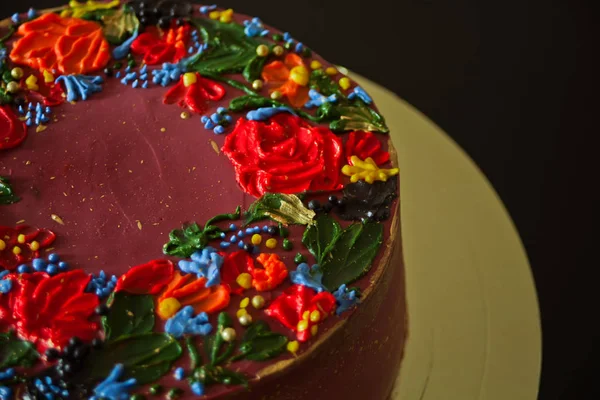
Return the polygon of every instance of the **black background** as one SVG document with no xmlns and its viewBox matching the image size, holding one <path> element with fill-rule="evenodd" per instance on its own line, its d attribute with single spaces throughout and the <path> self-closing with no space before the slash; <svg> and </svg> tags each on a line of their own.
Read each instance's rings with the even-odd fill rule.
<svg viewBox="0 0 600 400">
<path fill-rule="evenodd" d="M 543 365 L 539 399 L 600 399 L 600 385 L 594 385 L 600 354 L 596 342 L 600 334 L 597 324 L 599 303 L 594 292 L 595 282 L 587 275 L 599 263 L 591 257 L 593 239 L 599 236 L 593 228 L 592 205 L 599 204 L 589 189 L 597 185 L 596 150 L 591 143 L 599 131 L 593 120 L 599 103 L 592 82 L 597 69 L 593 59 L 599 47 L 592 31 L 598 15 L 588 2 L 573 0 L 518 1 L 418 0 L 329 0 L 269 1 L 223 0 L 219 5 L 260 17 L 266 23 L 286 30 L 330 61 L 340 64 L 389 88 L 427 115 L 461 145 L 476 162 L 490 180 L 512 215 L 528 253 L 536 282 L 542 315 L 543 343 Z M 23 3 L 1 0 L 0 15 L 8 16 L 17 11 L 27 11 Z M 64 5 L 68 0 L 26 0 L 35 8 Z"/>
</svg>

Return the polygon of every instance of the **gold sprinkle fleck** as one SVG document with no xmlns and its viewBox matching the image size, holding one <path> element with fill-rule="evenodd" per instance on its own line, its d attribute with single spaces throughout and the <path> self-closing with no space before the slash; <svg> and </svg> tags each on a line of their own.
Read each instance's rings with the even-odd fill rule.
<svg viewBox="0 0 600 400">
<path fill-rule="evenodd" d="M 77 103 L 74 101 L 70 101 L 71 104 L 75 105 Z"/>
<path fill-rule="evenodd" d="M 64 220 L 63 222 L 62 218 L 55 214 L 51 214 L 51 219 L 56 222 L 62 225 L 64 225 Z"/>
<path fill-rule="evenodd" d="M 49 178 L 51 179 L 49 180 L 53 180 L 57 177 L 53 176 Z"/>
<path fill-rule="evenodd" d="M 48 252 L 49 252 L 55 249 L 54 247 L 49 247 L 51 248 L 46 248 L 45 251 Z"/>
<path fill-rule="evenodd" d="M 142 160 L 141 159 L 140 164 L 143 164 L 144 162 L 144 160 Z"/>
<path fill-rule="evenodd" d="M 158 226 L 159 224 L 160 223 L 156 222 L 151 225 L 155 226 Z"/>
<path fill-rule="evenodd" d="M 218 147 L 217 143 L 213 140 L 209 140 L 210 143 L 213 149 L 218 156 L 220 153 L 219 147 Z"/>
<path fill-rule="evenodd" d="M 128 316 L 132 317 L 134 316 L 133 312 L 132 312 L 129 310 L 128 310 L 125 312 L 129 315 Z"/>
<path fill-rule="evenodd" d="M 90 208 L 90 211 L 93 212 L 93 208 Z"/>
<path fill-rule="evenodd" d="M 133 172 L 130 168 L 128 171 L 129 173 L 133 173 Z"/>
<path fill-rule="evenodd" d="M 164 127 L 159 130 L 164 133 L 165 131 L 166 133 L 166 127 L 165 129 Z"/>
<path fill-rule="evenodd" d="M 121 124 L 125 125 L 126 123 L 126 121 L 122 121 L 124 122 Z"/>
<path fill-rule="evenodd" d="M 139 230 L 142 230 L 142 225 L 141 221 L 137 220 L 137 226 Z"/>
<path fill-rule="evenodd" d="M 26 221 L 23 219 L 18 221 L 17 220 L 16 225 L 24 223 Z"/>
<path fill-rule="evenodd" d="M 36 132 L 42 132 L 46 130 L 48 126 L 41 124 L 36 127 Z"/>
<path fill-rule="evenodd" d="M 30 162 L 29 160 L 25 162 L 25 165 L 30 165 L 31 164 L 31 160 Z"/>
<path fill-rule="evenodd" d="M 65 197 L 69 197 L 68 196 L 66 192 L 63 192 L 63 194 Z"/>
</svg>

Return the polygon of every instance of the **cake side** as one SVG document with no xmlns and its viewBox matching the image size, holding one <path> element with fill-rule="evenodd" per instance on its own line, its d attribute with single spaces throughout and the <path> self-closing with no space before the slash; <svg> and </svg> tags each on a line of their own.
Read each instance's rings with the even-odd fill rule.
<svg viewBox="0 0 600 400">
<path fill-rule="evenodd" d="M 173 395 L 238 396 L 242 398 L 282 397 L 282 385 L 291 398 L 313 384 L 322 387 L 323 399 L 341 391 L 338 380 L 324 378 L 333 371 L 341 378 L 357 375 L 347 393 L 385 398 L 397 373 L 405 331 L 405 313 L 398 212 L 397 165 L 385 124 L 367 94 L 328 63 L 289 37 L 253 18 L 210 7 L 193 7 L 190 15 L 184 2 L 169 20 L 145 21 L 135 3 L 122 7 L 114 2 L 86 11 L 74 7 L 58 17 L 30 13 L 15 24 L 20 28 L 3 40 L 11 54 L 3 66 L 11 76 L 0 86 L 8 102 L 1 107 L 10 129 L 0 133 L 13 138 L 21 120 L 26 134 L 16 146 L 7 140 L 0 153 L 3 198 L 12 199 L 0 207 L 0 228 L 3 234 L 0 304 L 1 360 L 18 346 L 31 346 L 32 368 L 11 360 L 18 370 L 5 387 L 21 396 L 36 396 L 34 379 L 49 378 L 69 384 L 72 399 L 100 393 L 111 369 L 119 380 L 136 379 L 130 393 L 153 393 L 156 382 Z M 90 76 L 57 73 L 30 63 L 22 44 L 36 32 L 34 26 L 69 21 L 79 29 L 107 39 L 107 20 L 138 17 L 138 30 L 168 36 L 169 32 L 186 32 L 191 47 L 181 62 L 153 66 L 154 49 L 127 57 L 126 70 L 100 55 L 94 59 Z M 76 330 L 60 326 L 28 329 L 28 318 L 9 316 L 29 285 L 47 285 L 40 293 L 48 294 L 54 277 L 72 280 L 83 315 Z M 242 52 L 246 59 L 243 75 L 220 57 L 249 43 L 255 46 Z M 134 51 L 140 32 L 128 33 L 124 24 L 122 43 L 105 46 L 112 55 L 127 42 Z M 85 349 L 86 356 L 74 359 L 66 353 L 70 350 Z M 138 355 L 106 357 L 131 347 Z M 52 104 L 52 112 L 27 105 L 36 102 Z M 268 81 L 282 72 L 288 74 L 288 83 Z M 377 376 L 379 391 L 365 391 Z M 298 146 L 290 153 L 289 140 L 278 137 L 282 132 Z M 70 264 L 59 270 L 50 270 L 61 265 L 55 253 Z M 185 108 L 166 106 L 171 96 Z M 64 370 L 64 365 L 76 366 L 76 375 Z M 358 377 L 360 362 L 368 369 Z M 249 141 L 258 132 L 262 140 Z M 102 348 L 90 349 L 91 340 Z M 77 101 L 64 102 L 75 93 Z M 84 92 L 80 85 L 96 88 Z M 181 69 L 172 80 L 173 68 Z"/>
</svg>

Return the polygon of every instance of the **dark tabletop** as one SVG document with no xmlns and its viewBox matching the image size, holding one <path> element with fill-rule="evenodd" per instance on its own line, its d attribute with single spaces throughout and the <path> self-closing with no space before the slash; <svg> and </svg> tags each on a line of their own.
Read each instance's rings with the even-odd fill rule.
<svg viewBox="0 0 600 400">
<path fill-rule="evenodd" d="M 224 0 L 219 4 L 247 14 L 259 16 L 267 23 L 286 30 L 330 61 L 340 64 L 389 88 L 427 115 L 461 145 L 480 167 L 498 192 L 514 220 L 528 253 L 536 282 L 542 315 L 543 343 L 543 363 L 540 399 L 600 399 L 600 385 L 594 385 L 600 351 L 596 342 L 600 335 L 598 324 L 598 301 L 593 289 L 595 282 L 587 276 L 598 262 L 591 259 L 592 237 L 599 238 L 592 228 L 592 204 L 599 204 L 588 189 L 598 184 L 598 178 L 590 175 L 597 157 L 590 141 L 599 131 L 591 122 L 598 111 L 590 106 L 598 103 L 592 84 L 594 52 L 592 28 L 597 19 L 591 5 L 579 0 L 509 1 L 502 2 L 457 0 L 329 0 L 273 1 Z M 0 15 L 8 16 L 17 11 L 27 11 L 21 4 L 29 3 L 37 8 L 63 5 L 68 0 L 30 0 L 23 2 L 1 0 Z"/>
</svg>

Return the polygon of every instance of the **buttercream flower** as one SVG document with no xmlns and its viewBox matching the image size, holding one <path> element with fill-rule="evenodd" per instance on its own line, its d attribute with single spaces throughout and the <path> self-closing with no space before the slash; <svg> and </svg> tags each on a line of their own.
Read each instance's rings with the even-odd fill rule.
<svg viewBox="0 0 600 400">
<path fill-rule="evenodd" d="M 283 62 L 279 60 L 274 61 L 264 66 L 262 73 L 263 80 L 269 84 L 270 88 L 269 93 L 276 91 L 287 97 L 291 105 L 295 107 L 302 107 L 309 99 L 309 90 L 308 86 L 309 80 L 309 71 L 303 62 L 301 57 L 293 53 L 288 53 Z"/>
<path fill-rule="evenodd" d="M 261 264 L 263 268 L 254 268 L 251 273 L 253 277 L 252 286 L 258 291 L 267 291 L 272 290 L 281 284 L 288 275 L 288 272 L 286 266 L 277 254 L 270 254 L 262 253 L 257 257 L 257 261 Z"/>
<path fill-rule="evenodd" d="M 98 324 L 89 320 L 95 313 L 95 309 L 99 304 L 99 298 L 94 294 L 84 292 L 91 277 L 82 270 L 78 269 L 50 277 L 47 273 L 41 272 L 22 274 L 11 273 L 3 278 L 12 280 L 12 289 L 6 294 L 0 294 L 0 330 L 15 329 L 18 336 L 22 339 L 34 343 L 41 354 L 48 348 L 56 348 L 60 349 L 68 343 L 69 339 L 75 336 L 84 341 L 90 341 L 95 337 L 98 330 Z"/>
<path fill-rule="evenodd" d="M 144 64 L 153 65 L 164 63 L 176 63 L 186 56 L 187 52 L 187 43 L 190 37 L 190 26 L 186 24 L 178 28 L 173 28 L 163 31 L 155 27 L 148 27 L 145 32 L 141 34 L 135 39 L 131 45 L 131 51 L 136 54 L 143 55 Z"/>
<path fill-rule="evenodd" d="M 372 132 L 354 131 L 349 134 L 348 140 L 345 145 L 347 162 L 352 165 L 351 157 L 356 155 L 359 159 L 364 160 L 370 156 L 379 167 L 389 161 L 390 157 L 389 152 L 383 150 L 380 140 Z"/>
<path fill-rule="evenodd" d="M 334 311 L 336 307 L 336 298 L 330 293 L 325 291 L 318 293 L 314 290 L 306 286 L 300 285 L 293 285 L 273 301 L 269 307 L 265 310 L 266 314 L 276 319 L 288 328 L 296 332 L 297 338 L 300 342 L 304 342 L 317 333 L 317 325 Z"/>
<path fill-rule="evenodd" d="M 220 271 L 222 284 L 227 285 L 231 293 L 241 294 L 244 289 L 237 282 L 238 276 L 243 273 L 251 274 L 254 268 L 254 261 L 247 251 L 240 250 L 232 253 L 227 253 L 224 257 L 224 261 Z"/>
<path fill-rule="evenodd" d="M 229 304 L 230 298 L 230 293 L 226 286 L 222 285 L 218 285 L 207 287 L 207 282 L 206 278 L 197 278 L 192 274 L 183 275 L 176 271 L 172 280 L 160 295 L 157 301 L 158 305 L 157 309 L 157 313 L 161 319 L 166 320 L 174 316 L 182 307 L 192 306 L 196 314 L 204 312 L 210 314 L 225 308 Z"/>
<path fill-rule="evenodd" d="M 27 135 L 27 130 L 24 122 L 19 120 L 19 119 L 9 106 L 0 106 L 0 150 L 13 148 L 23 142 Z"/>
<path fill-rule="evenodd" d="M 13 270 L 22 264 L 28 263 L 34 259 L 39 258 L 40 250 L 51 245 L 54 241 L 56 236 L 53 232 L 47 229 L 43 229 L 35 228 L 24 225 L 19 225 L 14 228 L 4 226 L 0 226 L 0 266 L 8 270 Z"/>
<path fill-rule="evenodd" d="M 115 292 L 123 291 L 134 294 L 157 294 L 168 284 L 172 281 L 174 273 L 174 267 L 171 261 L 162 259 L 157 259 L 141 265 L 135 266 L 130 269 L 118 279 L 115 289 Z"/>
<path fill-rule="evenodd" d="M 225 90 L 222 85 L 211 80 L 203 77 L 198 73 L 193 73 L 189 72 L 181 76 L 180 81 L 167 92 L 163 100 L 164 104 L 172 104 L 177 103 L 181 106 L 199 114 L 203 114 L 206 110 L 208 101 L 220 101 L 225 95 Z"/>
<path fill-rule="evenodd" d="M 223 151 L 234 165 L 237 180 L 244 191 L 257 197 L 269 192 L 292 194 L 310 190 L 337 190 L 341 188 L 339 171 L 341 166 L 342 148 L 341 140 L 326 127 L 313 127 L 301 118 L 285 113 L 272 116 L 268 121 L 249 121 L 244 118 L 238 120 L 234 129 L 226 138 Z"/>
<path fill-rule="evenodd" d="M 11 52 L 10 57 L 14 63 L 27 65 L 40 71 L 57 69 L 63 75 L 74 74 L 83 74 L 103 68 L 108 62 L 110 57 L 109 46 L 103 35 L 102 28 L 98 23 L 70 17 L 65 18 L 53 13 L 47 13 L 18 27 L 18 34 L 24 36 L 16 41 Z"/>
</svg>

